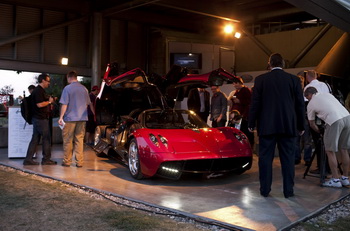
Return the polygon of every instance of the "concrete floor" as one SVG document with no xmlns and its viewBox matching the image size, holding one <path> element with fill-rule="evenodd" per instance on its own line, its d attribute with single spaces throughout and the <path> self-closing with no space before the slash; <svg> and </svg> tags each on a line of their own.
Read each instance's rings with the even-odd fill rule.
<svg viewBox="0 0 350 231">
<path fill-rule="evenodd" d="M 0 149 L 0 164 L 28 171 L 62 180 L 108 192 L 129 199 L 165 208 L 169 208 L 183 214 L 215 221 L 236 228 L 247 230 L 278 230 L 287 228 L 292 224 L 315 213 L 329 204 L 349 194 L 349 188 L 339 189 L 320 187 L 318 177 L 307 176 L 303 180 L 303 175 L 306 167 L 302 164 L 296 165 L 295 190 L 295 197 L 284 199 L 282 191 L 282 185 L 279 161 L 278 157 L 275 158 L 273 187 L 269 197 L 265 198 L 259 195 L 259 185 L 257 167 L 257 158 L 255 157 L 252 169 L 241 175 L 232 175 L 208 179 L 203 177 L 188 177 L 175 181 L 159 178 L 154 178 L 142 180 L 136 180 L 131 177 L 126 167 L 122 166 L 115 161 L 107 158 L 96 157 L 95 153 L 88 147 L 85 147 L 85 162 L 83 168 L 76 168 L 74 164 L 69 168 L 61 166 L 63 154 L 62 145 L 54 145 L 53 150 L 53 159 L 60 163 L 56 166 L 22 166 L 23 159 L 9 159 L 7 149 Z"/>
</svg>

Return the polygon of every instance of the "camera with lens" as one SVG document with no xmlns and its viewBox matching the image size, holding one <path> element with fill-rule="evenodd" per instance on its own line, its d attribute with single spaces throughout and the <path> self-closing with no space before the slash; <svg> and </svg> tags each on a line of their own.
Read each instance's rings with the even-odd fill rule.
<svg viewBox="0 0 350 231">
<path fill-rule="evenodd" d="M 325 122 L 319 118 L 317 116 L 315 119 L 315 122 L 320 132 L 320 134 L 324 134 L 325 126 Z"/>
</svg>

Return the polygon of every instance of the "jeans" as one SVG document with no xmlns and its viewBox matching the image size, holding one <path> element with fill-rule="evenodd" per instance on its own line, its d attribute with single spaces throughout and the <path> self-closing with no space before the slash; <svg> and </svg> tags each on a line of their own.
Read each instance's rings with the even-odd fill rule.
<svg viewBox="0 0 350 231">
<path fill-rule="evenodd" d="M 32 118 L 33 128 L 33 133 L 32 138 L 29 144 L 25 160 L 32 160 L 33 157 L 37 150 L 37 147 L 40 141 L 40 138 L 42 138 L 42 154 L 43 156 L 42 163 L 51 159 L 51 136 L 49 126 L 49 120 L 47 119 L 42 119 Z"/>
</svg>

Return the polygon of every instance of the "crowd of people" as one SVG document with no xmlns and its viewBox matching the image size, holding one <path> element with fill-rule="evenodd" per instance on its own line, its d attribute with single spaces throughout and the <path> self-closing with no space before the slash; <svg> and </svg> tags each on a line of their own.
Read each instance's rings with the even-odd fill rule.
<svg viewBox="0 0 350 231">
<path fill-rule="evenodd" d="M 272 178 L 272 163 L 277 147 L 280 160 L 283 179 L 283 191 L 286 198 L 293 196 L 295 165 L 300 164 L 302 157 L 306 166 L 311 166 L 312 154 L 317 155 L 317 169 L 310 170 L 310 174 L 319 174 L 321 162 L 321 149 L 325 148 L 327 155 L 325 166 L 327 166 L 327 172 L 332 174 L 332 178 L 322 184 L 323 186 L 340 187 L 349 185 L 348 174 L 350 140 L 349 136 L 350 126 L 346 123 L 350 118 L 349 114 L 350 108 L 350 92 L 343 106 L 332 94 L 332 88 L 326 83 L 318 80 L 318 73 L 314 70 L 310 70 L 300 73 L 296 76 L 283 71 L 284 63 L 283 57 L 276 52 L 269 57 L 268 64 L 270 71 L 256 78 L 252 89 L 245 86 L 242 78 L 238 76 L 233 82 L 234 89 L 228 96 L 220 90 L 220 86 L 211 86 L 212 95 L 210 100 L 209 93 L 204 88 L 192 89 L 188 96 L 188 109 L 195 111 L 206 123 L 209 117 L 213 127 L 231 126 L 239 129 L 246 134 L 252 147 L 254 146 L 254 130 L 258 136 L 260 192 L 262 196 L 268 196 L 271 190 Z M 332 98 L 333 107 L 325 107 L 326 104 L 318 103 L 322 108 L 315 108 L 314 103 L 309 104 L 314 95 L 320 95 L 325 93 L 328 98 Z M 341 127 L 334 128 L 333 122 L 343 123 Z M 325 127 L 325 136 L 317 127 Z M 340 163 L 342 168 L 342 176 L 337 171 Z M 310 95 L 308 90 L 313 88 L 318 90 Z M 319 143 L 320 139 L 324 139 L 324 146 Z M 339 150 L 338 160 L 336 154 Z M 227 108 L 229 111 L 227 119 Z M 326 108 L 326 112 L 321 110 Z M 317 126 L 313 126 L 314 121 Z"/>
<path fill-rule="evenodd" d="M 333 96 L 331 87 L 327 84 L 318 80 L 317 72 L 313 70 L 302 72 L 296 76 L 284 71 L 284 60 L 280 54 L 276 53 L 270 56 L 268 61 L 269 71 L 255 78 L 253 89 L 246 87 L 241 77 L 237 76 L 233 82 L 234 89 L 228 96 L 220 90 L 220 86 L 210 86 L 212 95 L 204 88 L 195 88 L 189 91 L 187 105 L 189 110 L 193 110 L 204 122 L 210 120 L 212 127 L 219 127 L 230 126 L 241 130 L 247 137 L 252 147 L 254 146 L 254 131 L 258 135 L 260 195 L 267 197 L 271 190 L 273 161 L 277 147 L 280 161 L 283 180 L 283 193 L 286 198 L 294 196 L 294 185 L 295 165 L 301 163 L 302 154 L 306 166 L 310 166 L 313 151 L 317 157 L 317 168 L 309 172 L 319 174 L 321 163 L 321 149 L 324 148 L 328 158 L 327 171 L 332 174 L 332 178 L 324 182 L 323 186 L 334 187 L 349 186 L 348 169 L 349 165 L 350 133 L 350 114 L 346 107 Z M 62 166 L 70 168 L 74 155 L 76 167 L 82 167 L 84 162 L 83 147 L 84 143 L 93 144 L 93 135 L 96 125 L 94 118 L 94 103 L 99 90 L 98 86 L 93 86 L 90 95 L 86 88 L 78 81 L 76 72 L 72 71 L 67 74 L 68 85 L 63 89 L 60 101 L 60 113 L 58 122 L 62 129 L 63 145 L 64 154 Z M 51 160 L 50 108 L 55 101 L 52 97 L 47 95 L 45 91 L 50 85 L 50 76 L 42 73 L 38 78 L 38 87 L 30 86 L 33 112 L 33 135 L 28 147 L 24 165 L 39 165 L 33 158 L 40 140 L 42 140 L 42 156 L 41 165 L 57 165 L 56 161 Z M 350 100 L 348 96 L 344 103 L 348 105 Z M 324 142 L 322 147 L 318 142 L 321 138 Z"/>
</svg>

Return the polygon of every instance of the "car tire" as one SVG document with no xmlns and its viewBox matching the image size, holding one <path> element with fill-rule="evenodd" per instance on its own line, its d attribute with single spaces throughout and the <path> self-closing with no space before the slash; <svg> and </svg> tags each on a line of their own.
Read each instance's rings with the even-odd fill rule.
<svg viewBox="0 0 350 231">
<path fill-rule="evenodd" d="M 128 153 L 128 165 L 129 171 L 132 177 L 136 179 L 140 179 L 144 178 L 144 177 L 141 171 L 140 161 L 139 156 L 138 147 L 136 139 L 133 138 L 130 142 Z"/>
</svg>

